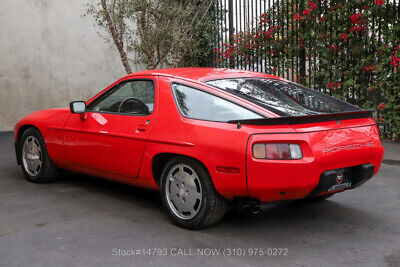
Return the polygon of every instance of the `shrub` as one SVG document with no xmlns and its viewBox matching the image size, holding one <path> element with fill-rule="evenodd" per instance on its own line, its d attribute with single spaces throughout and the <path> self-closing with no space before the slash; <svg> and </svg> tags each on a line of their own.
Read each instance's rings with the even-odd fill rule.
<svg viewBox="0 0 400 267">
<path fill-rule="evenodd" d="M 306 72 L 297 73 L 296 81 L 367 109 L 374 109 L 377 122 L 386 124 L 385 138 L 398 139 L 400 135 L 400 70 L 400 38 L 399 7 L 387 1 L 379 0 L 357 0 L 353 1 L 339 0 L 318 0 L 299 1 L 277 1 L 272 8 L 258 18 L 256 26 L 247 32 L 240 32 L 233 36 L 233 43 L 224 43 L 221 50 L 215 49 L 217 60 L 237 67 L 239 62 L 245 62 L 250 65 L 255 64 L 262 64 L 267 72 L 275 74 L 280 70 L 286 70 L 298 65 L 302 57 L 309 63 L 316 63 L 305 66 Z"/>
</svg>

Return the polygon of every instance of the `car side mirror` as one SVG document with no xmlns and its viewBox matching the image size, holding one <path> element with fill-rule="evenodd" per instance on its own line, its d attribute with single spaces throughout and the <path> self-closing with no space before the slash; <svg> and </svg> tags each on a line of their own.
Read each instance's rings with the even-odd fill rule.
<svg viewBox="0 0 400 267">
<path fill-rule="evenodd" d="M 71 113 L 78 114 L 82 114 L 86 112 L 86 103 L 83 101 L 74 101 L 70 103 L 70 109 Z"/>
</svg>

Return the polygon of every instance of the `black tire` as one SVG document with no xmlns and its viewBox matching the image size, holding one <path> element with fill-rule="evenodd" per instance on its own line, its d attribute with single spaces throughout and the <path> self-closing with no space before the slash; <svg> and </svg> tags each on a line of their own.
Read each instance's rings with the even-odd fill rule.
<svg viewBox="0 0 400 267">
<path fill-rule="evenodd" d="M 327 194 L 319 196 L 311 197 L 306 199 L 310 202 L 318 202 L 326 200 L 333 196 L 336 193 L 330 193 L 332 194 Z"/>
<path fill-rule="evenodd" d="M 57 167 L 54 165 L 49 156 L 47 150 L 44 140 L 41 134 L 37 129 L 32 127 L 25 130 L 22 135 L 19 141 L 19 150 L 21 162 L 21 167 L 24 174 L 27 180 L 34 183 L 45 183 L 52 182 L 58 179 L 59 173 Z M 23 148 L 25 141 L 29 137 L 34 137 L 38 142 L 40 146 L 41 151 L 40 156 L 41 154 L 41 165 L 37 173 L 33 175 L 29 173 L 25 168 L 24 157 L 23 152 L 24 154 Z"/>
<path fill-rule="evenodd" d="M 227 201 L 217 193 L 214 186 L 211 178 L 208 172 L 204 166 L 195 160 L 187 157 L 177 156 L 170 160 L 164 167 L 161 177 L 161 197 L 163 205 L 172 221 L 178 226 L 190 229 L 203 229 L 213 225 L 220 221 L 223 217 L 227 209 Z M 196 215 L 190 219 L 183 219 L 177 216 L 171 208 L 167 198 L 167 176 L 171 169 L 178 164 L 185 164 L 191 167 L 195 172 L 201 184 L 202 194 L 200 207 Z"/>
</svg>

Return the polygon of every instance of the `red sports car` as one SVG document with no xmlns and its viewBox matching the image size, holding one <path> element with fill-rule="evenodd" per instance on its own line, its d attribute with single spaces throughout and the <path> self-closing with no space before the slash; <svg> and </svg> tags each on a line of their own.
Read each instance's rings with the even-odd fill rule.
<svg viewBox="0 0 400 267">
<path fill-rule="evenodd" d="M 379 170 L 384 151 L 371 112 L 278 77 L 249 71 L 209 68 L 180 68 L 138 72 L 125 76 L 89 100 L 72 102 L 69 108 L 50 109 L 32 113 L 18 122 L 15 128 L 15 144 L 17 160 L 28 180 L 37 184 L 55 180 L 59 169 L 74 171 L 160 191 L 163 204 L 172 220 L 178 225 L 193 229 L 203 228 L 214 224 L 222 218 L 229 203 L 238 203 L 241 207 L 253 210 L 261 209 L 266 203 L 307 198 L 314 199 L 325 199 L 336 193 L 355 188 L 368 180 Z"/>
</svg>

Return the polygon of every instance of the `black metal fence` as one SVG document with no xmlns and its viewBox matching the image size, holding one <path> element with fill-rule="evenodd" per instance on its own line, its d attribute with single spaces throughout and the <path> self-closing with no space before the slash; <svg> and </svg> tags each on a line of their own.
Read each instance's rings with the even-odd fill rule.
<svg viewBox="0 0 400 267">
<path fill-rule="evenodd" d="M 221 50 L 224 43 L 232 43 L 232 38 L 234 34 L 247 31 L 254 27 L 261 15 L 272 7 L 274 0 L 216 0 L 213 12 L 214 12 L 213 16 L 215 20 L 215 35 L 214 40 L 216 40 L 215 47 L 219 50 Z M 250 70 L 263 71 L 261 64 L 254 64 L 250 66 L 241 61 L 235 62 L 235 65 L 232 61 L 222 62 L 215 62 L 216 67 L 228 67 L 233 65 L 237 68 Z"/>
<path fill-rule="evenodd" d="M 214 48 L 221 50 L 224 43 L 232 43 L 234 35 L 241 32 L 245 32 L 256 26 L 263 13 L 270 11 L 271 18 L 273 25 L 279 25 L 279 23 L 292 17 L 297 10 L 301 10 L 301 6 L 308 2 L 307 0 L 216 0 L 213 10 L 212 10 L 215 23 L 214 40 L 216 40 Z M 307 57 L 304 50 L 296 54 L 288 55 L 289 59 L 278 67 L 276 71 L 277 75 L 293 81 L 298 81 L 296 77 L 306 77 L 309 86 L 314 88 L 313 79 L 314 75 L 318 68 L 318 59 L 316 56 L 312 57 Z M 268 59 L 254 62 L 246 62 L 239 58 L 231 59 L 224 61 L 216 61 L 214 57 L 214 67 L 228 67 L 240 69 L 244 69 L 268 73 L 271 63 Z M 291 36 L 294 41 L 298 39 L 294 38 L 297 33 L 290 24 L 295 22 L 286 23 L 286 27 L 281 28 L 277 33 L 277 38 Z M 370 33 L 373 35 L 372 42 L 375 40 L 379 42 L 382 40 L 381 29 L 381 22 L 374 18 L 372 22 L 372 27 L 377 30 Z M 319 8 L 328 9 L 330 3 L 335 1 L 327 0 L 320 0 L 315 1 Z M 400 20 L 400 0 L 385 0 L 397 6 L 398 17 Z M 259 58 L 269 58 L 261 54 Z M 370 0 L 372 4 L 376 0 Z M 293 45 L 298 45 L 298 43 L 293 43 Z M 333 30 L 327 29 L 328 32 Z M 305 44 L 309 46 L 313 44 Z"/>
</svg>

